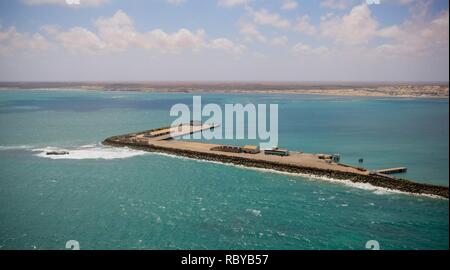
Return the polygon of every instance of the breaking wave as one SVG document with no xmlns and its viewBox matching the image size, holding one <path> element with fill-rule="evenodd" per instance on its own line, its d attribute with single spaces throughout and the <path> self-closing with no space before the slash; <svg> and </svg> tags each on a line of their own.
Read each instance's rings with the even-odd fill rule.
<svg viewBox="0 0 450 270">
<path fill-rule="evenodd" d="M 35 155 L 39 157 L 57 160 L 67 159 L 70 160 L 98 159 L 110 160 L 115 159 L 124 159 L 147 154 L 147 152 L 143 151 L 135 150 L 127 148 L 119 148 L 104 146 L 99 144 L 97 145 L 86 145 L 76 148 L 72 149 L 68 148 L 49 147 L 34 149 L 32 151 L 37 153 Z M 67 152 L 67 154 L 57 155 L 48 155 L 49 152 Z"/>
<path fill-rule="evenodd" d="M 0 146 L 0 151 L 15 150 L 26 150 L 31 148 L 31 146 L 25 145 L 19 145 L 15 146 Z"/>
</svg>

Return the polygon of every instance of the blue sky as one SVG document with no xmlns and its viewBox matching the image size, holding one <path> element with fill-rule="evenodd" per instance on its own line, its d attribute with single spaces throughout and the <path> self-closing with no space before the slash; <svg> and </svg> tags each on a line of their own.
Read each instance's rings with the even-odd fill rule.
<svg viewBox="0 0 450 270">
<path fill-rule="evenodd" d="M 372 4 L 359 0 L 119 0 L 80 0 L 80 5 L 68 5 L 65 0 L 6 0 L 0 2 L 0 81 L 24 80 L 28 81 L 95 80 L 161 80 L 165 81 L 192 80 L 337 81 L 448 81 L 449 65 L 448 0 L 380 0 L 380 4 Z"/>
</svg>

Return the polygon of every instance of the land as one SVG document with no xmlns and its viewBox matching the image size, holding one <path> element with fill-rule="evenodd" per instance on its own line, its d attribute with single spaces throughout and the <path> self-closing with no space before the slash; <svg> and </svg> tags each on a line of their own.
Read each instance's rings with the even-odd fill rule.
<svg viewBox="0 0 450 270">
<path fill-rule="evenodd" d="M 404 83 L 338 82 L 115 82 L 4 82 L 0 82 L 0 90 L 21 89 L 36 89 L 55 90 L 78 89 L 92 91 L 130 91 L 156 93 L 230 93 L 240 94 L 242 93 L 261 94 L 306 94 L 340 96 L 394 97 L 409 98 L 449 98 L 449 86 L 448 82 L 442 83 Z"/>
<path fill-rule="evenodd" d="M 325 177 L 340 180 L 348 180 L 357 183 L 367 183 L 374 186 L 408 193 L 432 195 L 447 198 L 449 198 L 449 191 L 448 187 L 418 183 L 409 180 L 397 179 L 389 176 L 363 169 L 318 158 L 321 155 L 298 152 L 292 152 L 287 156 L 268 155 L 263 152 L 254 154 L 246 153 L 238 153 L 218 151 L 212 149 L 217 149 L 220 145 L 181 140 L 175 139 L 184 135 L 196 132 L 200 132 L 205 129 L 214 128 L 209 126 L 203 126 L 202 128 L 188 129 L 182 127 L 180 132 L 168 134 L 167 133 L 156 136 L 161 130 L 170 130 L 170 127 L 161 128 L 107 138 L 102 144 L 117 147 L 125 147 L 152 152 L 158 152 L 196 159 L 220 162 L 248 167 L 268 169 L 283 172 L 305 174 Z"/>
</svg>

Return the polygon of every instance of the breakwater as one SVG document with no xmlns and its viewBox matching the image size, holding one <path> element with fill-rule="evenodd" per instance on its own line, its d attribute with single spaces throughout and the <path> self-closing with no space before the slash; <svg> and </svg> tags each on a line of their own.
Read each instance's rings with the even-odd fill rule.
<svg viewBox="0 0 450 270">
<path fill-rule="evenodd" d="M 281 172 L 305 174 L 315 175 L 340 180 L 348 180 L 357 183 L 366 183 L 374 186 L 392 190 L 416 194 L 423 194 L 449 198 L 449 187 L 419 183 L 408 180 L 387 178 L 380 175 L 372 174 L 354 171 L 347 171 L 342 169 L 340 164 L 336 169 L 329 169 L 309 164 L 294 164 L 280 160 L 275 161 L 273 160 L 257 158 L 250 155 L 241 155 L 231 154 L 209 151 L 201 151 L 195 148 L 191 149 L 184 147 L 177 147 L 176 142 L 165 141 L 163 145 L 156 140 L 147 142 L 134 139 L 137 134 L 117 136 L 104 140 L 103 144 L 116 147 L 128 147 L 133 149 L 170 154 L 189 158 L 226 163 L 248 167 L 276 170 Z"/>
</svg>

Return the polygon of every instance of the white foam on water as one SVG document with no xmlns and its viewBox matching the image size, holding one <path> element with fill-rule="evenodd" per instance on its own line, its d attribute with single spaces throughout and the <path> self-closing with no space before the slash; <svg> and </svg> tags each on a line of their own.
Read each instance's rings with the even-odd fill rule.
<svg viewBox="0 0 450 270">
<path fill-rule="evenodd" d="M 246 211 L 257 217 L 260 217 L 261 215 L 261 211 L 256 209 L 246 209 Z"/>
<path fill-rule="evenodd" d="M 118 96 L 113 96 L 110 98 L 115 99 L 121 99 L 126 98 L 126 96 L 120 95 Z"/>
<path fill-rule="evenodd" d="M 14 106 L 11 108 L 21 110 L 33 110 L 40 109 L 40 107 L 36 106 Z"/>
<path fill-rule="evenodd" d="M 448 200 L 448 199 L 440 196 L 428 194 L 423 194 L 413 193 L 396 190 L 380 187 L 378 187 L 368 183 L 359 183 L 344 179 L 337 179 L 318 175 L 302 173 L 297 173 L 285 172 L 272 169 L 250 167 L 242 165 L 238 165 L 230 163 L 200 159 L 193 158 L 164 153 L 156 152 L 152 152 L 152 154 L 187 160 L 217 164 L 234 167 L 272 173 L 305 178 L 311 181 L 315 181 L 319 180 L 344 185 L 355 188 L 370 191 L 374 194 L 379 195 L 401 194 L 405 195 L 420 196 L 427 197 L 435 199 L 441 199 Z"/>
<path fill-rule="evenodd" d="M 34 155 L 39 157 L 57 160 L 61 160 L 65 159 L 70 160 L 101 159 L 107 160 L 118 159 L 124 159 L 144 155 L 148 153 L 144 151 L 135 150 L 127 148 L 121 148 L 111 147 L 100 145 L 86 145 L 73 149 L 62 148 L 47 146 L 49 147 L 34 149 L 32 151 L 38 153 Z M 64 151 L 70 153 L 66 155 L 47 155 L 47 153 L 53 151 Z"/>
<path fill-rule="evenodd" d="M 0 146 L 0 151 L 15 150 L 24 150 L 32 148 L 32 146 L 26 145 L 19 145 L 15 146 Z"/>
<path fill-rule="evenodd" d="M 89 145 L 84 145 L 79 148 L 92 148 L 98 146 L 95 144 L 87 144 Z"/>
</svg>

